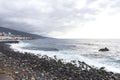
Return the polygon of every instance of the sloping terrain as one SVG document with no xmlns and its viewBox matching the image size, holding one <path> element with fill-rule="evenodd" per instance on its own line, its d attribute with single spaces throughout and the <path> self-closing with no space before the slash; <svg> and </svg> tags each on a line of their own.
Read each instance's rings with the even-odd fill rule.
<svg viewBox="0 0 120 80">
<path fill-rule="evenodd" d="M 7 28 L 1 27 L 0 28 L 0 32 L 5 32 L 6 33 L 10 32 L 15 35 L 20 35 L 24 37 L 31 37 L 36 39 L 41 38 L 48 38 L 40 35 L 38 35 L 29 33 L 20 31 L 15 30 Z"/>
</svg>

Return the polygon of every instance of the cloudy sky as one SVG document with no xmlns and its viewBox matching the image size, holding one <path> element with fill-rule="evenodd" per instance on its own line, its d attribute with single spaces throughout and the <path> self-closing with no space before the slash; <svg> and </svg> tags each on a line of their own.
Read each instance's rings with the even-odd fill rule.
<svg viewBox="0 0 120 80">
<path fill-rule="evenodd" d="M 48 36 L 60 38 L 120 38 L 120 13 L 120 0 L 0 0 L 0 26 L 1 26 L 13 29 L 20 30 L 27 32 Z"/>
</svg>

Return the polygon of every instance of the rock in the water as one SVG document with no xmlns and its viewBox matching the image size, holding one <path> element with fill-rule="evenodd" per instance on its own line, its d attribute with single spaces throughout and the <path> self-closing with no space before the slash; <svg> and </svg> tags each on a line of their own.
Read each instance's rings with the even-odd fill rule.
<svg viewBox="0 0 120 80">
<path fill-rule="evenodd" d="M 109 51 L 109 50 L 106 46 L 105 48 L 102 48 L 98 51 L 106 52 L 104 51 Z"/>
</svg>

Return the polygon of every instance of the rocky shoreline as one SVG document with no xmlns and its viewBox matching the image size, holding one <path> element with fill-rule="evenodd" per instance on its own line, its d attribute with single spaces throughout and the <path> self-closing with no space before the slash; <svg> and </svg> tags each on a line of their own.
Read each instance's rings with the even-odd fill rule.
<svg viewBox="0 0 120 80">
<path fill-rule="evenodd" d="M 8 45 L 1 43 L 0 44 L 0 74 L 6 74 L 10 76 L 15 80 L 120 80 L 120 74 L 116 74 L 112 72 L 108 72 L 104 70 L 104 68 L 97 69 L 90 66 L 83 62 L 77 61 L 72 61 L 68 63 L 65 63 L 61 60 L 54 57 L 54 59 L 47 56 L 40 56 L 39 54 L 39 57 L 35 55 L 29 53 L 25 53 L 15 52 L 11 49 L 10 49 L 9 45 Z M 79 66 L 76 66 L 76 62 L 80 63 L 79 64 Z"/>
</svg>

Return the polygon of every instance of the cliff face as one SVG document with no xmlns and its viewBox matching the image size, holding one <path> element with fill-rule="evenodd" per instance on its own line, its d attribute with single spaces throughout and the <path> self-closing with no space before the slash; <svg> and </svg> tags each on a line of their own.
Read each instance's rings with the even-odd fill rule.
<svg viewBox="0 0 120 80">
<path fill-rule="evenodd" d="M 2 32 L 9 33 L 9 32 L 15 35 L 20 35 L 24 37 L 31 37 L 36 39 L 41 38 L 48 38 L 40 35 L 38 35 L 29 33 L 20 31 L 15 30 L 7 28 L 0 27 L 0 32 Z"/>
</svg>

